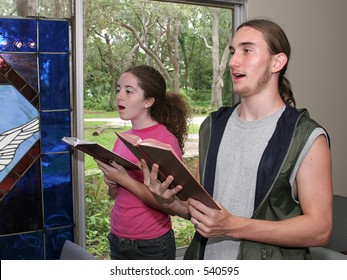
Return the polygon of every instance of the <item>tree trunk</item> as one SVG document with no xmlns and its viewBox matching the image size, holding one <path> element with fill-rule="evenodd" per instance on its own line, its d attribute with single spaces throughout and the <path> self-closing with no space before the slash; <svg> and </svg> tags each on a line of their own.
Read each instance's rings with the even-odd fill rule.
<svg viewBox="0 0 347 280">
<path fill-rule="evenodd" d="M 213 70 L 212 89 L 211 102 L 211 106 L 216 107 L 221 107 L 222 105 L 222 96 L 223 82 L 222 78 L 223 76 L 224 75 L 220 76 L 219 52 L 219 16 L 217 10 L 213 9 L 213 15 L 212 38 L 212 58 Z"/>
<path fill-rule="evenodd" d="M 109 71 L 110 77 L 109 84 L 110 82 L 110 86 L 109 105 L 109 109 L 112 111 L 116 110 L 115 109 L 115 101 L 114 103 L 116 92 L 116 78 L 117 80 L 115 73 L 116 75 L 115 69 L 113 52 L 112 51 L 111 42 L 108 34 L 106 32 L 105 37 L 106 43 L 108 50 L 107 54 L 108 58 L 108 62 L 107 63 Z"/>
<path fill-rule="evenodd" d="M 179 59 L 180 61 L 179 52 L 179 44 L 178 40 L 180 25 L 180 19 L 176 19 L 174 25 L 174 31 L 172 36 L 171 31 L 171 19 L 168 19 L 167 28 L 167 37 L 168 55 L 173 66 L 174 72 L 174 91 L 175 93 L 179 93 L 180 85 L 180 74 Z M 172 48 L 172 40 L 174 44 Z"/>
<path fill-rule="evenodd" d="M 224 84 L 223 77 L 226 69 L 227 61 L 229 53 L 229 47 L 232 36 L 230 35 L 228 42 L 225 47 L 221 58 L 220 59 L 219 52 L 219 16 L 216 10 L 213 13 L 214 20 L 213 23 L 213 28 L 212 39 L 213 45 L 212 49 L 213 69 L 213 82 L 212 86 L 211 105 L 220 108 L 223 104 L 222 95 Z"/>
<path fill-rule="evenodd" d="M 115 105 L 116 89 L 116 79 L 114 71 L 111 75 L 110 82 L 110 89 L 109 106 L 110 110 L 113 111 L 115 110 Z"/>
<path fill-rule="evenodd" d="M 19 17 L 20 16 L 24 17 L 29 16 L 36 16 L 37 6 L 38 8 L 38 0 L 17 0 L 16 3 L 16 9 Z"/>
<path fill-rule="evenodd" d="M 138 35 L 138 31 L 133 27 L 125 23 L 118 20 L 116 20 L 121 26 L 131 31 L 139 45 L 140 48 L 149 56 L 153 59 L 160 69 L 160 70 L 167 82 L 169 87 L 172 87 L 172 81 L 170 76 L 165 66 L 161 61 L 157 54 L 156 54 L 144 45 L 143 41 L 141 39 Z"/>
</svg>

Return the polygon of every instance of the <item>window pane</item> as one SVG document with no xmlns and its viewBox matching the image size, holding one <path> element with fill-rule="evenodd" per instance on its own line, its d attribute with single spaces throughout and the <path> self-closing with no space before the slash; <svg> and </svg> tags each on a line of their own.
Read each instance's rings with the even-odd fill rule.
<svg viewBox="0 0 347 280">
<path fill-rule="evenodd" d="M 69 71 L 69 54 L 45 54 L 39 56 L 40 60 L 40 87 L 41 91 L 40 100 L 41 109 L 45 110 L 62 109 L 70 109 L 70 94 Z"/>
<path fill-rule="evenodd" d="M 0 260 L 38 260 L 43 259 L 44 255 L 44 243 L 43 232 L 37 232 L 35 233 L 23 234 L 10 236 L 0 237 Z"/>
<path fill-rule="evenodd" d="M 62 226 L 73 225 L 73 210 L 72 187 L 71 162 L 70 153 L 65 153 L 63 154 L 50 154 L 42 156 L 42 179 L 44 199 L 44 219 L 46 228 L 54 228 Z"/>
<path fill-rule="evenodd" d="M 37 52 L 37 21 L 29 19 L 10 19 L 2 18 L 0 21 L 0 52 L 10 51 L 21 52 Z"/>
<path fill-rule="evenodd" d="M 61 139 L 65 136 L 70 136 L 71 131 L 70 116 L 70 112 L 41 112 L 41 130 L 42 152 L 45 153 L 66 151 L 66 146 Z"/>
<path fill-rule="evenodd" d="M 37 91 L 38 90 L 37 69 L 37 58 L 36 54 L 29 54 L 13 53 L 9 54 L 5 53 L 2 53 L 1 56 L 6 60 L 7 64 L 15 70 L 31 87 Z"/>
<path fill-rule="evenodd" d="M 68 37 L 68 22 L 64 21 L 50 21 L 41 20 L 39 23 L 39 52 L 69 52 Z"/>
<path fill-rule="evenodd" d="M 42 214 L 42 204 L 41 206 L 42 196 L 40 174 L 40 162 L 38 159 L 21 178 L 11 190 L 11 191 L 6 194 L 2 200 L 0 206 L 0 225 L 1 223 L 0 231 L 0 235 L 5 234 L 10 234 L 36 230 L 41 229 L 43 225 Z"/>
<path fill-rule="evenodd" d="M 66 240 L 74 241 L 74 237 L 73 226 L 65 228 L 51 230 L 47 230 L 46 233 L 46 259 L 48 260 L 52 260 L 59 259 L 64 244 Z"/>
</svg>

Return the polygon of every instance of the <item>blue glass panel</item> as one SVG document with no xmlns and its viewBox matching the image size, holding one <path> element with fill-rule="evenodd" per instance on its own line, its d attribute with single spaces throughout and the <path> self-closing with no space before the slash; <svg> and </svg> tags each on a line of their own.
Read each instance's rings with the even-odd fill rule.
<svg viewBox="0 0 347 280">
<path fill-rule="evenodd" d="M 49 260 L 55 260 L 60 258 L 61 252 L 64 244 L 66 240 L 74 241 L 74 231 L 73 227 L 66 227 L 68 228 L 63 228 L 52 230 L 47 230 L 46 233 L 46 259 Z"/>
<path fill-rule="evenodd" d="M 68 22 L 64 21 L 53 21 L 39 20 L 39 52 L 68 52 L 69 48 L 68 39 L 69 39 L 68 32 L 69 28 L 68 27 Z"/>
<path fill-rule="evenodd" d="M 39 55 L 40 73 L 40 105 L 41 109 L 45 110 L 60 109 L 70 109 L 70 93 L 69 70 L 69 54 L 56 55 L 49 54 Z"/>
<path fill-rule="evenodd" d="M 2 155 L 9 160 L 0 164 L 0 183 L 9 173 L 13 168 L 25 154 L 40 138 L 38 112 L 12 85 L 0 85 L 0 102 L 1 106 L 0 115 L 0 139 L 8 142 L 6 147 L 4 142 L 2 145 Z M 8 145 L 12 145 L 12 148 L 16 148 L 16 152 L 12 154 L 11 149 L 7 149 Z"/>
<path fill-rule="evenodd" d="M 0 52 L 37 52 L 37 21 L 30 19 L 18 19 L 0 18 Z"/>
<path fill-rule="evenodd" d="M 44 249 L 43 232 L 36 232 L 32 233 L 25 234 L 0 237 L 0 260 L 42 260 L 44 257 Z"/>
<path fill-rule="evenodd" d="M 41 129 L 42 153 L 56 152 L 67 151 L 67 147 L 61 139 L 65 136 L 70 136 L 71 129 L 70 118 L 70 112 L 41 112 Z"/>
<path fill-rule="evenodd" d="M 40 162 L 38 159 L 21 178 L 0 202 L 0 235 L 17 233 L 42 229 L 43 225 L 42 210 L 42 198 L 40 170 Z"/>
<path fill-rule="evenodd" d="M 71 164 L 71 157 L 69 153 L 64 153 L 60 154 L 54 154 L 42 155 L 42 179 L 44 194 L 44 219 L 46 228 L 53 228 L 71 225 L 73 224 L 73 206 Z"/>
<path fill-rule="evenodd" d="M 39 19 L 8 19 L 0 18 L 0 52 L 2 63 L 0 82 L 4 86 L 0 90 L 0 139 L 3 141 L 5 133 L 25 124 L 33 119 L 40 119 L 40 132 L 35 131 L 32 142 L 25 141 L 27 146 L 21 144 L 16 153 L 21 159 L 7 169 L 7 176 L 0 167 L 0 177 L 5 178 L 0 184 L 5 183 L 9 186 L 7 194 L 0 197 L 0 259 L 58 259 L 64 242 L 66 239 L 73 240 L 74 236 L 72 174 L 71 157 L 70 148 L 60 140 L 64 136 L 70 136 L 71 129 L 70 104 L 70 52 L 69 34 L 70 22 L 66 21 Z M 56 112 L 41 112 L 46 110 L 53 110 Z M 41 151 L 47 154 L 40 157 Z M 40 96 L 37 95 L 40 88 Z"/>
<path fill-rule="evenodd" d="M 19 75 L 37 91 L 38 89 L 37 65 L 37 59 L 36 54 L 6 54 L 4 53 L 0 55 L 13 67 L 13 68 Z"/>
</svg>

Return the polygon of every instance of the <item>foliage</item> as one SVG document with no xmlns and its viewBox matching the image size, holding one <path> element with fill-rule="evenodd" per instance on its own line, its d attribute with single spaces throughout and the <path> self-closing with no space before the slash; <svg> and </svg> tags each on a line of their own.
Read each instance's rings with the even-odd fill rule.
<svg viewBox="0 0 347 280">
<path fill-rule="evenodd" d="M 109 245 L 107 237 L 110 227 L 110 221 L 109 216 L 113 205 L 113 201 L 107 194 L 107 188 L 104 182 L 102 173 L 96 172 L 95 174 L 91 174 L 86 177 L 85 189 L 86 191 L 86 246 L 89 252 L 94 255 L 98 259 L 108 259 L 109 251 Z"/>
<path fill-rule="evenodd" d="M 101 84 L 96 86 L 91 89 L 86 90 L 84 96 L 84 109 L 88 109 L 99 110 L 108 111 L 109 109 L 109 98 L 110 86 L 106 84 Z"/>
<path fill-rule="evenodd" d="M 218 82 L 213 80 L 215 70 L 212 66 L 222 62 L 213 62 L 212 54 L 213 48 L 219 48 L 218 52 L 222 53 L 228 43 L 231 32 L 231 10 L 214 8 L 192 5 L 185 5 L 143 0 L 126 0 L 122 1 L 104 0 L 88 0 L 85 4 L 85 92 L 86 100 L 85 104 L 87 109 L 99 109 L 114 110 L 115 84 L 120 74 L 127 68 L 133 65 L 144 64 L 149 64 L 160 70 L 170 86 L 177 90 L 180 88 L 187 92 L 190 87 L 196 91 L 208 90 L 211 98 L 213 83 Z M 219 44 L 215 46 L 212 43 L 212 26 L 217 14 L 219 18 Z M 231 87 L 223 87 L 223 98 L 231 94 Z M 223 72 L 225 65 L 219 65 L 218 72 Z M 93 99 L 96 104 L 93 108 Z"/>
<path fill-rule="evenodd" d="M 205 90 L 201 90 L 197 89 L 198 90 L 191 91 L 190 95 L 191 99 L 197 102 L 200 102 L 209 101 L 211 97 L 211 93 L 209 89 Z"/>
<path fill-rule="evenodd" d="M 175 234 L 176 244 L 176 248 L 188 246 L 190 243 L 195 232 L 194 226 L 191 223 L 181 217 L 175 216 L 173 217 L 172 218 L 172 226 L 174 230 Z"/>
</svg>

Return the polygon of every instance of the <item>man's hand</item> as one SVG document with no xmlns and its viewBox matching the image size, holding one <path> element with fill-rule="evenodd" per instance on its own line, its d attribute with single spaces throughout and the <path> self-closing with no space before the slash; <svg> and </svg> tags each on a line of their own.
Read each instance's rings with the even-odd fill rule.
<svg viewBox="0 0 347 280">
<path fill-rule="evenodd" d="M 220 208 L 220 210 L 213 209 L 208 207 L 202 203 L 198 201 L 193 199 L 189 199 L 188 202 L 189 207 L 189 211 L 191 215 L 191 221 L 194 225 L 195 229 L 202 235 L 207 238 L 212 237 L 231 236 L 233 231 L 232 225 L 237 223 L 237 217 L 229 213 L 221 204 L 217 202 L 217 203 Z"/>
</svg>

